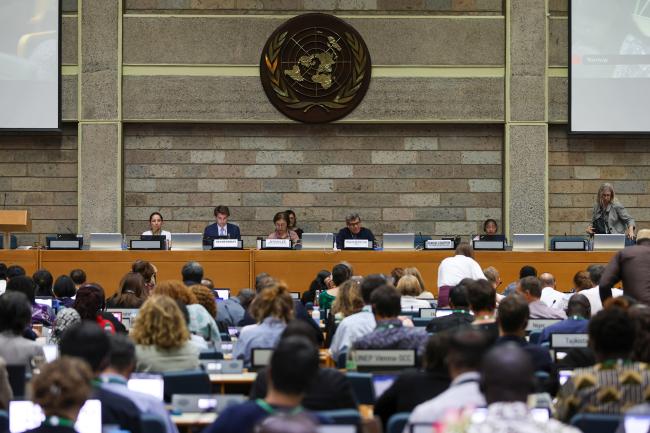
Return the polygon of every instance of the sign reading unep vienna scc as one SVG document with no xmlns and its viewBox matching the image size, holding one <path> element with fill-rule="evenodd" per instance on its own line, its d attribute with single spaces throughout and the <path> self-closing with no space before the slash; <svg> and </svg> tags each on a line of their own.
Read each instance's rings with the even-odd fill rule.
<svg viewBox="0 0 650 433">
<path fill-rule="evenodd" d="M 307 123 L 321 123 L 330 122 L 344 117 L 353 111 L 362 100 L 368 88 L 371 76 L 371 61 L 367 46 L 357 31 L 344 21 L 331 15 L 319 13 L 311 13 L 295 17 L 287 21 L 277 28 L 269 38 L 261 55 L 260 70 L 262 85 L 270 101 L 278 110 L 291 119 Z"/>
</svg>

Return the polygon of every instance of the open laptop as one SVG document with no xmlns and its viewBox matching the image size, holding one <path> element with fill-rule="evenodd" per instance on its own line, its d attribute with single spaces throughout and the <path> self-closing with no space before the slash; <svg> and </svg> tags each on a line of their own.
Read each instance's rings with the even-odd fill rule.
<svg viewBox="0 0 650 433">
<path fill-rule="evenodd" d="M 303 250 L 332 250 L 334 241 L 334 235 L 331 233 L 303 233 L 301 240 Z"/>
<path fill-rule="evenodd" d="M 121 233 L 91 233 L 90 238 L 90 250 L 122 250 L 122 241 L 123 237 Z"/>
<path fill-rule="evenodd" d="M 383 250 L 413 250 L 415 247 L 415 233 L 383 233 Z"/>
<path fill-rule="evenodd" d="M 625 248 L 625 242 L 626 234 L 595 234 L 593 241 L 593 251 L 608 250 L 619 250 Z"/>
<path fill-rule="evenodd" d="M 171 245 L 173 250 L 183 250 L 188 251 L 203 250 L 203 233 L 171 233 Z"/>
<path fill-rule="evenodd" d="M 15 400 L 10 402 L 9 413 L 9 431 L 12 433 L 20 433 L 38 427 L 45 418 L 41 408 L 37 405 L 30 401 Z M 92 399 L 94 400 L 87 400 L 81 409 L 74 427 L 78 433 L 102 433 L 101 401 Z"/>
<path fill-rule="evenodd" d="M 545 251 L 545 234 L 514 234 L 512 239 L 513 243 L 513 251 Z"/>
<path fill-rule="evenodd" d="M 139 310 L 137 309 L 127 309 L 113 308 L 109 308 L 105 311 L 114 315 L 113 316 L 123 324 L 128 331 L 133 325 Z"/>
<path fill-rule="evenodd" d="M 162 403 L 164 399 L 164 381 L 162 376 L 158 375 L 143 373 L 135 373 L 137 374 L 132 374 L 127 384 L 129 390 L 138 392 L 152 396 L 159 400 Z"/>
</svg>

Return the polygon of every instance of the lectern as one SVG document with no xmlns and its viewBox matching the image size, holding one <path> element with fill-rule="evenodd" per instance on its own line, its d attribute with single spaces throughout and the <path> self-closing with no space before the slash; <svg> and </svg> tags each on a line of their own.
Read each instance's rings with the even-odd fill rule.
<svg viewBox="0 0 650 433">
<path fill-rule="evenodd" d="M 31 223 L 29 219 L 27 210 L 0 210 L 0 229 L 3 233 L 3 249 L 10 249 L 11 232 L 22 231 L 31 231 Z"/>
</svg>

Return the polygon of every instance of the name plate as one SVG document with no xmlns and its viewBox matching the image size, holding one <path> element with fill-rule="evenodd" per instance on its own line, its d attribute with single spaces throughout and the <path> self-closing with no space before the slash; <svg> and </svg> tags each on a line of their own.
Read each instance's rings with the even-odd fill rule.
<svg viewBox="0 0 650 433">
<path fill-rule="evenodd" d="M 243 371 L 243 360 L 216 360 L 216 361 L 203 362 L 205 369 L 208 374 L 241 374 Z"/>
<path fill-rule="evenodd" d="M 357 367 L 396 367 L 415 366 L 416 359 L 415 354 L 415 350 L 355 350 L 355 356 Z"/>
<path fill-rule="evenodd" d="M 563 250 L 568 251 L 579 251 L 586 250 L 586 241 L 565 241 L 559 240 L 554 242 L 554 249 L 561 251 Z"/>
<path fill-rule="evenodd" d="M 446 239 L 442 239 L 444 240 L 427 240 L 425 243 L 425 249 L 429 250 L 444 249 L 454 249 L 454 244 L 452 240 Z"/>
<path fill-rule="evenodd" d="M 63 240 L 53 239 L 48 242 L 48 248 L 53 250 L 58 249 L 81 249 L 81 239 L 73 240 Z"/>
<path fill-rule="evenodd" d="M 569 348 L 580 348 L 588 346 L 588 334 L 580 333 L 555 333 L 551 335 L 550 347 Z"/>
<path fill-rule="evenodd" d="M 526 331 L 530 332 L 535 331 L 540 331 L 546 327 L 556 323 L 560 321 L 559 319 L 529 319 Z"/>
<path fill-rule="evenodd" d="M 264 248 L 272 248 L 287 249 L 291 249 L 291 240 L 289 239 L 266 239 L 264 242 Z"/>
<path fill-rule="evenodd" d="M 501 240 L 473 240 L 473 248 L 476 250 L 505 250 L 505 241 Z"/>
<path fill-rule="evenodd" d="M 212 249 L 236 249 L 240 248 L 239 240 L 237 239 L 213 239 Z"/>
<path fill-rule="evenodd" d="M 166 249 L 166 241 L 162 240 L 130 240 L 130 249 L 153 250 L 162 250 Z"/>
<path fill-rule="evenodd" d="M 368 249 L 372 247 L 369 240 L 363 239 L 348 239 L 344 240 L 344 248 L 359 248 Z"/>
<path fill-rule="evenodd" d="M 427 318 L 431 319 L 436 317 L 436 309 L 434 308 L 420 308 L 419 311 L 419 317 L 422 318 Z"/>
</svg>

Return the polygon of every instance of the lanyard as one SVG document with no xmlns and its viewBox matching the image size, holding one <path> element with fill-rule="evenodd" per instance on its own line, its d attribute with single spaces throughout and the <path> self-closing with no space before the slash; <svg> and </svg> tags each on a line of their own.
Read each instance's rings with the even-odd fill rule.
<svg viewBox="0 0 650 433">
<path fill-rule="evenodd" d="M 279 412 L 279 410 L 275 408 L 268 403 L 264 400 L 262 399 L 257 399 L 256 404 L 260 407 L 266 412 L 270 415 L 274 415 Z M 303 410 L 302 406 L 297 406 L 288 412 L 287 411 L 288 415 L 295 415 L 303 411 Z"/>
<path fill-rule="evenodd" d="M 44 424 L 50 426 L 56 426 L 69 427 L 74 428 L 74 421 L 67 418 L 56 416 L 48 416 L 43 423 Z"/>
</svg>

